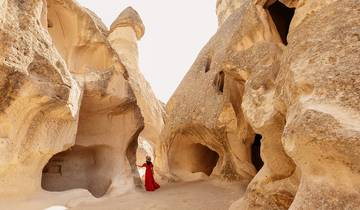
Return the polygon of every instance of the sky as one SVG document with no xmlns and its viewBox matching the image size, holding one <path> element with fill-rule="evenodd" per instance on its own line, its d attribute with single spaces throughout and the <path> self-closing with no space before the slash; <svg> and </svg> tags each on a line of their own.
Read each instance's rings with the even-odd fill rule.
<svg viewBox="0 0 360 210">
<path fill-rule="evenodd" d="M 186 73 L 190 68 L 195 59 L 202 48 L 217 30 L 216 5 L 216 0 L 77 0 L 81 5 L 86 7 L 95 12 L 102 20 L 109 27 L 116 18 L 126 7 L 131 6 L 139 13 L 145 26 L 145 35 L 139 43 L 139 48 L 140 68 L 147 81 L 149 82 L 157 98 L 166 103 L 177 87 Z"/>
</svg>

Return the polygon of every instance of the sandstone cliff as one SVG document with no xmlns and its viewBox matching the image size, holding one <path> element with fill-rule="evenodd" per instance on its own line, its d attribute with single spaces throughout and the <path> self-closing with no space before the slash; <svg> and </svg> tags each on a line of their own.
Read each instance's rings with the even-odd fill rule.
<svg viewBox="0 0 360 210">
<path fill-rule="evenodd" d="M 126 25 L 127 17 L 131 21 L 132 16 L 120 18 L 115 24 L 117 28 L 108 30 L 96 15 L 71 0 L 25 1 L 8 0 L 1 2 L 1 86 L 1 102 L 0 125 L 2 147 L 1 166 L 0 170 L 2 187 L 0 191 L 3 198 L 12 195 L 30 195 L 43 189 L 49 191 L 62 191 L 79 188 L 88 189 L 96 198 L 108 194 L 112 195 L 128 191 L 141 184 L 135 163 L 139 135 L 141 131 L 145 137 L 156 143 L 163 124 L 163 109 L 138 69 L 138 64 L 136 41 L 132 36 L 139 38 L 144 34 L 143 26 L 139 30 L 135 24 L 131 22 L 131 30 Z M 24 182 L 29 183 L 23 187 Z"/>
<path fill-rule="evenodd" d="M 44 27 L 46 16 L 46 4 L 42 1 L 0 1 L 0 7 L 0 90 L 0 140 L 1 144 L 0 167 L 1 186 L 0 197 L 5 198 L 9 196 L 19 197 L 30 194 L 40 189 L 41 175 L 42 169 L 52 155 L 68 148 L 74 143 L 77 129 L 77 123 L 79 112 L 80 89 L 72 77 L 63 59 L 52 44 L 51 38 Z"/>
<path fill-rule="evenodd" d="M 185 177 L 185 173 L 204 172 L 214 178 L 242 180 L 252 179 L 245 194 L 231 209 L 357 209 L 360 196 L 357 184 L 359 180 L 358 165 L 357 141 L 360 137 L 358 124 L 359 114 L 358 106 L 359 94 L 358 86 L 359 44 L 359 5 L 354 1 L 306 1 L 220 0 L 216 2 L 219 21 L 219 29 L 205 47 L 167 104 L 168 119 L 162 134 L 161 154 L 164 158 L 161 163 L 162 169 L 178 177 Z M 261 158 L 264 164 L 256 174 L 259 157 L 254 157 L 260 136 L 261 138 Z M 200 167 L 205 164 L 207 168 Z"/>
<path fill-rule="evenodd" d="M 144 34 L 145 28 L 139 15 L 133 8 L 129 7 L 123 11 L 113 23 L 110 28 L 110 34 L 108 35 L 108 39 L 112 47 L 117 53 L 121 61 L 126 68 L 129 75 L 129 83 L 137 100 L 137 105 L 140 107 L 141 113 L 144 118 L 144 129 L 140 134 L 141 138 L 139 144 L 140 148 L 146 153 L 143 155 L 138 155 L 137 158 L 140 162 L 145 160 L 145 154 L 154 157 L 154 151 L 149 151 L 143 147 L 142 141 L 151 145 L 151 149 L 155 147 L 159 141 L 159 136 L 164 124 L 163 120 L 164 110 L 160 102 L 155 96 L 149 84 L 141 73 L 138 64 L 139 62 L 137 41 L 141 39 Z"/>
<path fill-rule="evenodd" d="M 358 0 L 217 0 L 217 10 L 219 29 L 202 50 L 187 74 L 165 107 L 158 101 L 140 71 L 138 64 L 138 42 L 146 32 L 141 18 L 133 8 L 126 8 L 108 29 L 94 13 L 72 0 L 0 0 L 0 208 L 7 205 L 8 199 L 30 197 L 40 192 L 63 192 L 71 196 L 70 189 L 85 189 L 96 197 L 120 195 L 142 185 L 135 161 L 147 154 L 153 155 L 159 174 L 170 181 L 184 181 L 196 179 L 211 179 L 223 186 L 240 182 L 247 185 L 244 195 L 231 205 L 230 210 L 327 209 L 356 209 L 360 207 L 359 168 L 360 112 L 359 108 L 360 94 L 360 34 L 360 8 Z"/>
</svg>

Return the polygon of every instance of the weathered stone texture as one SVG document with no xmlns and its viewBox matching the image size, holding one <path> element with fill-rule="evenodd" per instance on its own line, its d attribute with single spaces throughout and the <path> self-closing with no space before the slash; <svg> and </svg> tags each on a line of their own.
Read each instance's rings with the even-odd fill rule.
<svg viewBox="0 0 360 210">
<path fill-rule="evenodd" d="M 68 148 L 74 143 L 77 127 L 80 92 L 79 87 L 73 79 L 64 61 L 52 45 L 51 38 L 42 24 L 46 8 L 46 4 L 42 1 L 1 1 L 0 18 L 0 117 L 0 180 L 1 186 L 0 194 L 2 198 L 13 196 L 20 197 L 34 192 L 40 189 L 41 173 L 43 167 L 52 155 Z"/>
</svg>

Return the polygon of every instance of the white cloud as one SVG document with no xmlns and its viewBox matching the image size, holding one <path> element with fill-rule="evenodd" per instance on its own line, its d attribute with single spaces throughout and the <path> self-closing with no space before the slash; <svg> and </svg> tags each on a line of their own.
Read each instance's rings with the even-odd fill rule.
<svg viewBox="0 0 360 210">
<path fill-rule="evenodd" d="M 129 6 L 137 10 L 142 18 L 146 28 L 145 35 L 139 44 L 140 58 L 140 67 L 145 77 L 150 83 L 155 93 L 160 100 L 166 102 L 174 91 L 195 59 L 201 49 L 216 31 L 217 27 L 217 21 L 215 11 L 215 0 L 122 0 L 77 0 L 80 4 L 92 10 L 109 26 L 122 10 Z"/>
</svg>

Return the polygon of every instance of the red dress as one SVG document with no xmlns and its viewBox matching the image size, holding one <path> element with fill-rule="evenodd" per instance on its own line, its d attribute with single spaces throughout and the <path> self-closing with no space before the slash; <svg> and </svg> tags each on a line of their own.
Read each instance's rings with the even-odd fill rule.
<svg viewBox="0 0 360 210">
<path fill-rule="evenodd" d="M 146 191 L 154 191 L 159 188 L 160 188 L 160 186 L 157 182 L 156 184 L 152 171 L 153 165 L 151 162 L 149 165 L 146 163 L 145 162 L 142 166 L 142 167 L 146 167 L 145 176 L 145 187 Z"/>
</svg>

